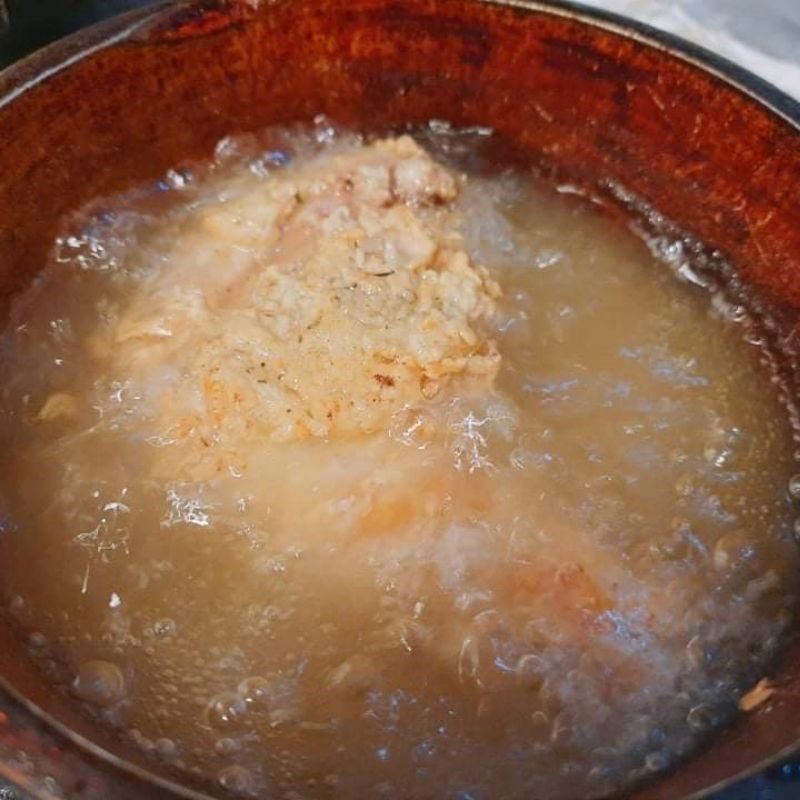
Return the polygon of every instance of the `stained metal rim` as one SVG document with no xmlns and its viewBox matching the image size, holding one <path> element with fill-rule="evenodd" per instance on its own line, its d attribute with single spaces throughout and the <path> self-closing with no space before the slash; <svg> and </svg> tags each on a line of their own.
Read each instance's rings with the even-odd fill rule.
<svg viewBox="0 0 800 800">
<path fill-rule="evenodd" d="M 490 5 L 517 8 L 523 11 L 532 11 L 569 18 L 638 42 L 662 51 L 703 71 L 709 73 L 751 98 L 800 132 L 800 101 L 747 69 L 716 53 L 681 37 L 626 16 L 592 7 L 570 0 L 476 0 Z"/>
<path fill-rule="evenodd" d="M 629 17 L 567 0 L 462 0 L 567 18 L 652 47 L 715 77 L 748 97 L 782 120 L 800 134 L 800 102 L 757 75 L 708 49 Z M 192 0 L 163 0 L 153 6 L 125 13 L 80 30 L 41 49 L 0 71 L 0 110 L 54 75 L 98 51 L 124 42 L 172 7 L 191 4 Z M 187 787 L 120 758 L 94 742 L 72 730 L 16 690 L 4 676 L 0 674 L 0 691 L 58 734 L 100 761 L 137 780 L 189 800 L 212 800 L 211 796 Z M 688 796 L 683 800 L 698 800 L 756 774 L 796 753 L 800 746 L 799 742 L 727 778 Z M 41 800 L 55 800 L 26 775 L 0 761 L 0 776 Z"/>
</svg>

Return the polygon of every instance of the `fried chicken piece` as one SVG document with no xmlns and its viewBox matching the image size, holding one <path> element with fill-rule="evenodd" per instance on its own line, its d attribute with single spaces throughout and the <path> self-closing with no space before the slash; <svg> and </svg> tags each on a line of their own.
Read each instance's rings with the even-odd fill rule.
<svg viewBox="0 0 800 800">
<path fill-rule="evenodd" d="M 311 437 L 345 437 L 387 430 L 394 413 L 451 389 L 479 391 L 491 388 L 501 359 L 486 329 L 500 291 L 483 268 L 472 263 L 457 231 L 458 219 L 449 205 L 457 196 L 459 179 L 429 157 L 411 138 L 400 136 L 335 154 L 323 154 L 296 168 L 288 167 L 253 187 L 252 179 L 226 191 L 232 198 L 199 208 L 157 275 L 142 287 L 122 316 L 96 339 L 95 353 L 125 365 L 139 393 L 147 399 L 158 437 L 199 448 L 189 461 L 235 450 L 250 440 L 292 441 Z"/>
</svg>

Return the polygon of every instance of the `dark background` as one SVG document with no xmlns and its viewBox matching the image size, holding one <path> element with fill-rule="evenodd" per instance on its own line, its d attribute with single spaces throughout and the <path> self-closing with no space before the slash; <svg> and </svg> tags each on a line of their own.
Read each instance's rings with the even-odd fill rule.
<svg viewBox="0 0 800 800">
<path fill-rule="evenodd" d="M 152 4 L 155 0 L 0 0 L 0 69 L 33 50 L 93 22 L 115 14 Z M 6 8 L 6 23 L 3 22 L 3 4 Z"/>
<path fill-rule="evenodd" d="M 7 66 L 35 49 L 91 23 L 115 14 L 152 4 L 156 0 L 0 0 L 0 68 Z M 800 759 L 778 767 L 717 795 L 713 800 L 800 800 Z M 23 800 L 22 795 L 0 783 L 0 800 Z"/>
</svg>

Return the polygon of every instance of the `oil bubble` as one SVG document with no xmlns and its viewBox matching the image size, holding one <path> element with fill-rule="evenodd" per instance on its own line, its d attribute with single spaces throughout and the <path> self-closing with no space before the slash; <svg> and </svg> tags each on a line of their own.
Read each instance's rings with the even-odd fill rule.
<svg viewBox="0 0 800 800">
<path fill-rule="evenodd" d="M 177 745 L 172 739 L 166 738 L 160 738 L 155 741 L 154 746 L 156 753 L 162 758 L 168 760 L 174 758 L 177 754 Z"/>
<path fill-rule="evenodd" d="M 714 716 L 713 711 L 708 705 L 700 704 L 691 708 L 687 716 L 687 723 L 694 731 L 702 731 L 707 729 L 713 725 L 714 721 Z"/>
<path fill-rule="evenodd" d="M 169 618 L 165 618 L 157 621 L 153 624 L 152 631 L 155 636 L 161 638 L 166 638 L 174 634 L 177 629 L 175 621 Z"/>
<path fill-rule="evenodd" d="M 542 674 L 543 662 L 539 656 L 532 654 L 525 654 L 518 661 L 515 670 L 515 679 L 518 685 L 522 688 L 529 691 L 536 692 L 540 690 L 543 684 L 543 678 Z"/>
<path fill-rule="evenodd" d="M 248 707 L 255 708 L 263 708 L 268 707 L 272 692 L 272 685 L 270 681 L 262 677 L 255 676 L 245 679 L 239 684 L 238 691 L 239 697 L 245 702 Z"/>
<path fill-rule="evenodd" d="M 124 697 L 125 691 L 125 680 L 121 670 L 118 666 L 110 662 L 102 660 L 93 660 L 82 663 L 72 684 L 72 691 L 80 699 L 95 706 L 103 708 L 114 705 Z"/>
<path fill-rule="evenodd" d="M 251 773 L 244 767 L 237 765 L 232 765 L 221 770 L 218 775 L 218 783 L 225 789 L 235 794 L 242 795 L 252 795 L 254 788 L 254 782 Z"/>
<path fill-rule="evenodd" d="M 217 740 L 215 744 L 215 751 L 221 756 L 226 757 L 235 753 L 240 749 L 240 745 L 235 739 L 228 737 L 224 737 Z"/>
<path fill-rule="evenodd" d="M 238 693 L 228 692 L 215 696 L 208 704 L 205 710 L 205 718 L 207 723 L 214 728 L 222 728 L 235 727 L 242 724 L 247 711 L 245 702 Z"/>
<path fill-rule="evenodd" d="M 645 768 L 651 772 L 660 772 L 668 766 L 668 760 L 665 754 L 661 752 L 652 752 L 647 755 L 645 761 Z"/>
</svg>

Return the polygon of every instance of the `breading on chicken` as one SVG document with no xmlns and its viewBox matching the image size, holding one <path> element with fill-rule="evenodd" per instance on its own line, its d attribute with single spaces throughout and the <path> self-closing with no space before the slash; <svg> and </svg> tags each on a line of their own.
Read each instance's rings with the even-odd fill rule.
<svg viewBox="0 0 800 800">
<path fill-rule="evenodd" d="M 321 155 L 298 167 L 289 167 L 227 199 L 198 208 L 190 232 L 169 254 L 169 265 L 143 286 L 123 315 L 99 333 L 94 351 L 124 362 L 146 396 L 155 401 L 154 419 L 164 441 L 182 441 L 224 453 L 249 440 L 291 441 L 310 437 L 341 437 L 386 430 L 397 411 L 456 388 L 461 392 L 491 387 L 501 359 L 483 324 L 492 316 L 499 289 L 482 267 L 471 262 L 457 231 L 458 220 L 450 205 L 459 191 L 459 178 L 430 158 L 411 138 L 403 135 L 339 153 Z"/>
</svg>

